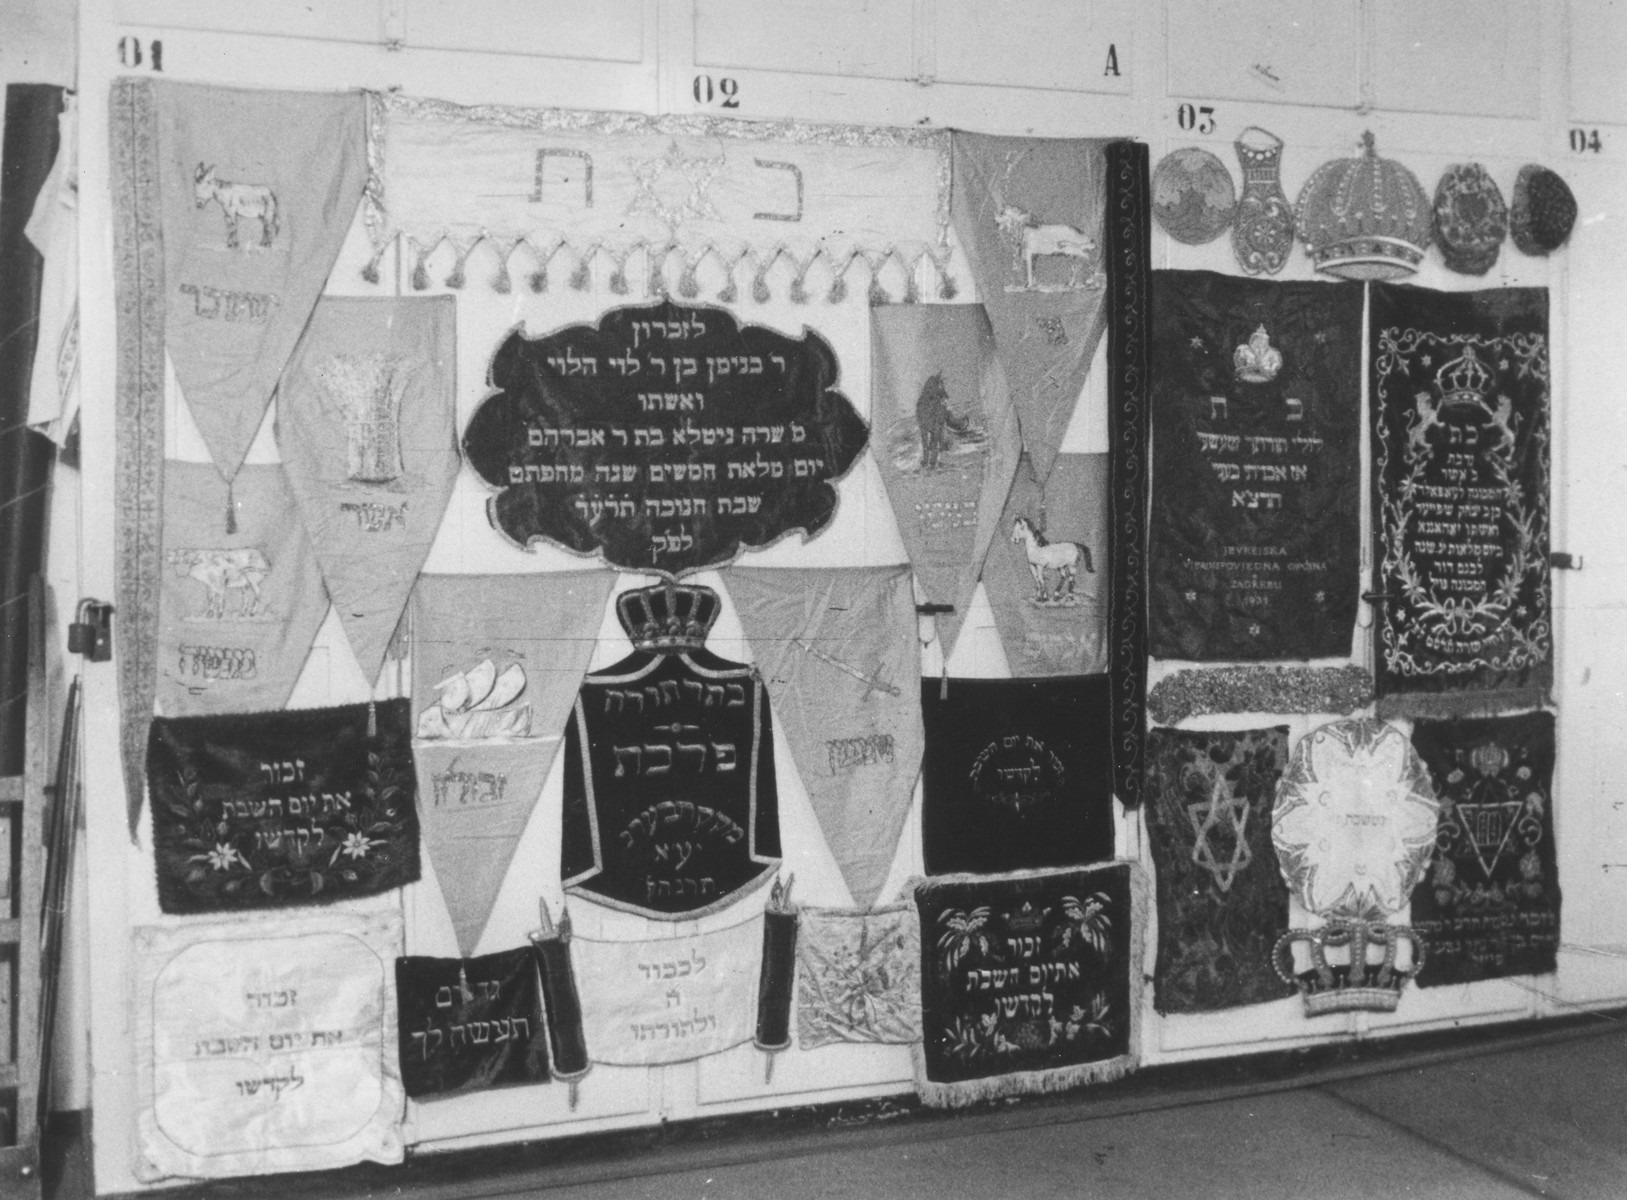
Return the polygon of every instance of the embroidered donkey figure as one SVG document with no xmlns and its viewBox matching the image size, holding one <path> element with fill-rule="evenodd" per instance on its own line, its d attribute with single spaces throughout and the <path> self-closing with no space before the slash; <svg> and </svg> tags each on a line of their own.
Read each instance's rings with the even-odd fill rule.
<svg viewBox="0 0 1627 1200">
<path fill-rule="evenodd" d="M 257 219 L 261 225 L 260 248 L 270 247 L 279 230 L 276 194 L 268 186 L 230 182 L 219 179 L 214 165 L 200 162 L 195 172 L 195 199 L 197 208 L 202 209 L 212 201 L 219 204 L 225 217 L 227 249 L 240 249 L 239 223 L 242 218 Z"/>
</svg>

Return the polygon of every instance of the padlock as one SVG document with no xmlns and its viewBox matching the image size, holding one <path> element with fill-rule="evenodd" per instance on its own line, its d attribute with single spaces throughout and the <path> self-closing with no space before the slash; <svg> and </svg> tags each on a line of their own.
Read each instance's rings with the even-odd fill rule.
<svg viewBox="0 0 1627 1200">
<path fill-rule="evenodd" d="M 76 620 L 68 626 L 68 650 L 86 657 L 92 662 L 103 662 L 111 660 L 111 617 L 114 610 L 112 605 L 91 599 L 82 599 L 76 609 Z"/>
</svg>

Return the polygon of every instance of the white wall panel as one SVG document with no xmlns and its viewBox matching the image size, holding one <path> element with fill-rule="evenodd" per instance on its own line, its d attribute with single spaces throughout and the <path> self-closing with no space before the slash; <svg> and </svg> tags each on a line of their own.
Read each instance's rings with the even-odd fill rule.
<svg viewBox="0 0 1627 1200">
<path fill-rule="evenodd" d="M 1136 6 L 1126 0 L 1027 0 L 1020 4 L 992 4 L 984 0 L 936 0 L 933 8 L 933 76 L 946 83 L 988 84 L 1012 87 L 1129 94 L 1133 88 L 1132 59 L 1135 38 Z"/>
<path fill-rule="evenodd" d="M 816 74 L 902 79 L 916 75 L 913 41 L 914 0 L 698 0 L 694 6 L 694 61 L 697 66 L 732 67 Z"/>
<path fill-rule="evenodd" d="M 1205 0 L 1170 0 L 1167 9 L 1167 49 L 1168 95 L 1183 98 L 1216 98 L 1284 104 L 1355 107 L 1360 101 L 1361 24 L 1355 0 L 1249 0 L 1216 5 Z"/>
<path fill-rule="evenodd" d="M 1409 111 L 1531 118 L 1538 117 L 1543 69 L 1542 22 L 1559 16 L 1557 7 L 1534 0 L 1478 0 L 1468 5 L 1437 0 L 1368 0 L 1373 12 L 1372 101 L 1378 107 Z"/>
</svg>

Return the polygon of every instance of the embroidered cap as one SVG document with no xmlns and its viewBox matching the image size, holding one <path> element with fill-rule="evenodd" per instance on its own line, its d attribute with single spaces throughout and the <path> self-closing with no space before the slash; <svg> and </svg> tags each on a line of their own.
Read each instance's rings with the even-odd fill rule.
<svg viewBox="0 0 1627 1200">
<path fill-rule="evenodd" d="M 1216 239 L 1231 224 L 1236 206 L 1236 194 L 1232 177 L 1223 162 L 1209 151 L 1194 147 L 1174 150 L 1163 158 L 1153 172 L 1151 183 L 1153 213 L 1161 227 L 1179 242 L 1191 245 L 1202 244 Z"/>
<path fill-rule="evenodd" d="M 1497 184 L 1479 163 L 1449 165 L 1438 183 L 1434 200 L 1434 231 L 1447 267 L 1462 274 L 1483 275 L 1496 263 L 1508 226 L 1508 210 Z"/>
<path fill-rule="evenodd" d="M 1297 226 L 1317 270 L 1352 280 L 1393 280 L 1415 273 L 1431 240 L 1432 211 L 1426 194 L 1414 173 L 1395 161 L 1378 157 L 1371 131 L 1363 135 L 1364 154 L 1358 157 L 1334 160 L 1319 166 L 1304 185 L 1297 203 Z"/>
<path fill-rule="evenodd" d="M 1521 168 L 1515 183 L 1511 216 L 1511 232 L 1514 243 L 1526 255 L 1545 256 L 1565 243 L 1570 235 L 1578 213 L 1578 206 L 1569 186 L 1556 172 L 1536 164 L 1527 164 Z"/>
</svg>

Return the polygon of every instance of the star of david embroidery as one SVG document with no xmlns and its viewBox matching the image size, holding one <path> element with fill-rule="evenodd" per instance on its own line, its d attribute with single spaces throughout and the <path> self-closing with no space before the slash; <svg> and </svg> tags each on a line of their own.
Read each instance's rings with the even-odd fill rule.
<svg viewBox="0 0 1627 1200">
<path fill-rule="evenodd" d="M 725 164 L 723 156 L 708 158 L 691 158 L 684 155 L 676 142 L 672 142 L 664 156 L 648 159 L 626 159 L 635 177 L 636 192 L 627 210 L 627 215 L 653 214 L 673 229 L 687 220 L 723 220 L 707 194 L 713 178 Z M 681 201 L 671 203 L 661 190 L 661 185 L 670 172 L 678 172 L 687 182 L 688 192 Z"/>
<path fill-rule="evenodd" d="M 1200 350 L 1204 349 L 1204 344 L 1203 339 L 1199 336 L 1193 336 L 1189 343 L 1192 348 L 1196 350 Z"/>
<path fill-rule="evenodd" d="M 1191 854 L 1192 861 L 1210 873 L 1216 887 L 1223 894 L 1229 891 L 1238 873 L 1252 862 L 1252 854 L 1246 840 L 1246 830 L 1249 808 L 1246 799 L 1231 795 L 1223 779 L 1217 776 L 1209 801 L 1186 806 L 1186 812 L 1196 838 Z M 1210 832 L 1217 829 L 1230 832 L 1234 840 L 1229 861 L 1221 862 L 1209 840 Z"/>
</svg>

